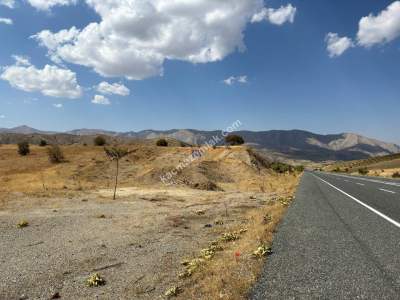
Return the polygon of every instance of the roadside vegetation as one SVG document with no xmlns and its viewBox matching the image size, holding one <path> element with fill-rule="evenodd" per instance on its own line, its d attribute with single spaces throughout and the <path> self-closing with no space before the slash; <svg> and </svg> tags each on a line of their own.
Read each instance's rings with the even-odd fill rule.
<svg viewBox="0 0 400 300">
<path fill-rule="evenodd" d="M 340 162 L 325 166 L 323 169 L 326 171 L 346 173 L 354 175 L 361 175 L 378 176 L 390 178 L 399 178 L 396 173 L 400 173 L 400 152 L 399 154 L 385 155 L 387 156 L 372 157 L 367 159 L 344 162 Z"/>
</svg>

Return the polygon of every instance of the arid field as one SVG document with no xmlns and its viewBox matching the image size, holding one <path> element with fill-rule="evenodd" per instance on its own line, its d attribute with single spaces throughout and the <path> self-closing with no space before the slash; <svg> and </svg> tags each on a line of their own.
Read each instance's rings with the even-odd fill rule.
<svg viewBox="0 0 400 300">
<path fill-rule="evenodd" d="M 339 162 L 328 165 L 324 169 L 328 171 L 345 172 L 351 174 L 358 174 L 364 170 L 368 173 L 362 175 L 376 176 L 390 178 L 400 178 L 400 154 L 394 154 L 388 155 L 368 158 L 368 159 L 359 160 L 344 162 Z"/>
<path fill-rule="evenodd" d="M 125 146 L 130 154 L 121 159 L 117 200 L 112 199 L 116 168 L 115 162 L 108 159 L 102 147 L 88 146 L 62 146 L 66 162 L 54 165 L 48 161 L 47 147 L 31 146 L 31 153 L 26 156 L 19 156 L 15 145 L 0 145 L 0 269 L 0 299 L 155 299 L 173 297 L 180 299 L 243 299 L 260 271 L 273 238 L 272 233 L 292 200 L 300 174 L 295 172 L 279 174 L 268 167 L 268 163 L 245 147 L 219 147 L 211 150 L 175 175 L 176 185 L 166 186 L 160 180 L 160 176 L 170 171 L 192 154 L 193 147 L 159 147 L 141 142 Z M 94 286 L 89 286 L 88 279 L 96 273 L 100 277 L 91 282 Z"/>
</svg>

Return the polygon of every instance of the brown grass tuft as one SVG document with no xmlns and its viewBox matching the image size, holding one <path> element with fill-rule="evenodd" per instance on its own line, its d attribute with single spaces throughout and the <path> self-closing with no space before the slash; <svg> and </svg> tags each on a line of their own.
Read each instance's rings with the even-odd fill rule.
<svg viewBox="0 0 400 300">
<path fill-rule="evenodd" d="M 274 230 L 282 218 L 287 209 L 287 204 L 293 199 L 289 196 L 285 201 L 279 200 L 265 205 L 260 209 L 250 210 L 246 215 L 247 222 L 245 229 L 236 225 L 228 230 L 232 230 L 224 234 L 220 240 L 224 242 L 222 251 L 204 251 L 209 255 L 208 259 L 202 260 L 201 263 L 197 263 L 198 259 L 189 262 L 187 270 L 185 274 L 190 276 L 181 276 L 187 280 L 183 286 L 183 292 L 179 295 L 179 299 L 227 299 L 232 300 L 245 298 L 250 288 L 255 282 L 259 276 L 266 258 L 271 252 L 270 246 L 272 243 Z"/>
</svg>

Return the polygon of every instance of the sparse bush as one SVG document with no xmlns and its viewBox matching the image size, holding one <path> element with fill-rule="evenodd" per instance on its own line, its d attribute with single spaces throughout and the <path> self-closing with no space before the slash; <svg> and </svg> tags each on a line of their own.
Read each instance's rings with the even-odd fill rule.
<svg viewBox="0 0 400 300">
<path fill-rule="evenodd" d="M 361 175 L 366 175 L 370 172 L 369 171 L 365 166 L 364 168 L 360 168 L 358 169 L 358 173 Z"/>
<path fill-rule="evenodd" d="M 230 145 L 233 146 L 237 145 L 241 145 L 245 143 L 244 139 L 241 136 L 232 134 L 225 137 L 225 142 Z"/>
<path fill-rule="evenodd" d="M 87 286 L 92 287 L 96 287 L 104 285 L 106 282 L 99 274 L 95 273 L 96 274 L 92 274 L 86 281 Z"/>
<path fill-rule="evenodd" d="M 271 169 L 278 173 L 282 173 L 281 174 L 288 172 L 292 172 L 293 171 L 293 167 L 287 164 L 279 162 L 275 162 L 271 164 Z"/>
<path fill-rule="evenodd" d="M 18 152 L 21 156 L 25 156 L 29 154 L 30 152 L 30 147 L 28 142 L 27 141 L 23 141 L 23 142 L 18 143 Z"/>
<path fill-rule="evenodd" d="M 42 139 L 41 141 L 40 139 L 39 145 L 40 147 L 44 147 L 47 146 L 47 141 Z"/>
<path fill-rule="evenodd" d="M 270 246 L 268 245 L 262 245 L 258 247 L 257 250 L 254 251 L 252 255 L 253 255 L 254 258 L 261 258 L 272 254 L 272 250 Z"/>
<path fill-rule="evenodd" d="M 341 168 L 339 167 L 337 167 L 332 171 L 338 173 L 342 172 Z"/>
<path fill-rule="evenodd" d="M 65 161 L 65 158 L 61 149 L 58 145 L 51 145 L 48 149 L 48 157 L 50 162 L 55 164 L 57 163 L 61 163 Z"/>
<path fill-rule="evenodd" d="M 301 173 L 302 172 L 306 169 L 305 168 L 303 165 L 297 165 L 299 166 L 295 166 L 294 168 L 296 171 Z"/>
<path fill-rule="evenodd" d="M 159 139 L 156 143 L 157 146 L 162 147 L 168 147 L 168 143 L 166 139 Z"/>
<path fill-rule="evenodd" d="M 400 178 L 400 172 L 396 172 L 392 174 L 392 177 L 395 178 Z"/>
<path fill-rule="evenodd" d="M 97 136 L 94 140 L 94 145 L 97 146 L 102 146 L 106 145 L 106 139 L 102 136 Z"/>
<path fill-rule="evenodd" d="M 21 220 L 17 225 L 18 228 L 24 228 L 28 226 L 29 226 L 29 225 L 28 221 L 25 220 Z"/>
</svg>

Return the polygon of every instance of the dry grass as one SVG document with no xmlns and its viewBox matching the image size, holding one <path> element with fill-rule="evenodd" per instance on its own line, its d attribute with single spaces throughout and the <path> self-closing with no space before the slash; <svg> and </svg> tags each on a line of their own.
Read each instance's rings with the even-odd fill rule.
<svg viewBox="0 0 400 300">
<path fill-rule="evenodd" d="M 180 283 L 183 289 L 178 298 L 181 299 L 227 299 L 231 300 L 240 299 L 244 299 L 260 274 L 267 255 L 269 246 L 271 246 L 275 229 L 284 215 L 287 209 L 287 203 L 291 202 L 293 194 L 298 183 L 298 178 L 293 178 L 287 182 L 286 188 L 290 195 L 285 196 L 285 201 L 279 201 L 284 198 L 276 198 L 275 201 L 270 201 L 260 208 L 254 209 L 247 211 L 242 219 L 241 224 L 236 223 L 232 226 L 223 227 L 224 232 L 230 232 L 239 233 L 236 238 L 224 243 L 217 243 L 223 248 L 216 252 L 213 256 L 200 264 L 192 276 Z M 261 246 L 267 252 L 265 256 L 255 255 Z"/>
<path fill-rule="evenodd" d="M 261 209 L 254 210 L 246 214 L 246 219 L 249 221 L 244 225 L 247 231 L 241 235 L 239 239 L 230 243 L 226 243 L 223 251 L 218 252 L 213 259 L 200 268 L 202 269 L 193 275 L 191 279 L 184 283 L 185 289 L 181 295 L 181 299 L 244 299 L 250 288 L 254 283 L 260 274 L 262 266 L 265 260 L 258 258 L 253 255 L 257 248 L 264 245 L 270 245 L 272 242 L 274 229 L 281 219 L 286 209 L 282 204 L 274 204 L 271 206 L 267 206 Z M 266 225 L 263 224 L 263 216 L 267 214 L 272 215 L 272 221 Z M 235 230 L 239 230 L 238 226 Z"/>
<path fill-rule="evenodd" d="M 112 291 L 123 298 L 129 296 L 136 299 L 153 299 L 165 296 L 165 292 L 180 299 L 243 299 L 259 274 L 265 258 L 255 258 L 253 254 L 260 246 L 269 246 L 272 241 L 273 231 L 287 209 L 287 199 L 293 195 L 299 180 L 299 174 L 277 174 L 265 168 L 261 170 L 252 164 L 252 159 L 243 147 L 219 148 L 210 150 L 206 156 L 195 162 L 179 174 L 178 178 L 187 184 L 170 187 L 161 185 L 159 175 L 172 168 L 192 153 L 190 148 L 137 145 L 129 146 L 130 154 L 121 161 L 119 197 L 116 201 L 111 201 L 114 167 L 106 157 L 101 147 L 67 146 L 62 147 L 66 162 L 55 165 L 49 162 L 46 148 L 32 146 L 30 155 L 22 157 L 17 154 L 17 146 L 3 145 L 0 149 L 0 194 L 3 216 L 12 219 L 10 231 L 14 230 L 19 219 L 26 218 L 33 224 L 40 224 L 37 230 L 54 230 L 54 222 L 59 223 L 57 238 L 49 236 L 42 245 L 44 249 L 39 252 L 50 256 L 56 254 L 60 243 L 70 240 L 79 243 L 68 249 L 79 263 L 66 266 L 75 270 L 62 292 L 74 298 L 93 296 L 94 290 L 80 290 L 76 283 L 81 283 L 82 264 L 90 271 L 122 260 L 126 266 L 101 271 Z M 37 279 L 33 277 L 32 281 L 21 281 L 19 286 L 6 286 L 8 292 L 17 292 L 31 283 L 30 291 L 35 291 Z M 213 182 L 224 191 L 202 191 L 191 188 L 194 183 L 206 184 Z M 190 276 L 178 276 L 188 268 L 178 263 L 185 259 L 195 263 Z M 20 245 L 34 244 L 28 227 Z M 93 260 L 91 248 L 108 253 Z M 14 239 L 4 243 L 5 250 L 15 246 Z M 49 262 L 47 255 L 41 265 L 47 270 Z M 142 282 L 132 285 L 144 273 L 146 277 Z M 80 223 L 80 230 L 74 230 L 69 226 Z M 3 268 L 10 271 L 12 267 L 5 262 Z M 101 247 L 108 240 L 110 249 Z M 33 254 L 22 256 L 32 263 L 29 259 Z M 28 251 L 37 251 L 32 247 Z"/>
<path fill-rule="evenodd" d="M 392 178 L 393 174 L 400 171 L 400 154 L 394 154 L 390 155 L 376 157 L 372 157 L 367 159 L 344 162 L 340 162 L 329 165 L 324 168 L 327 171 L 332 171 L 339 168 L 341 172 L 345 172 L 350 174 L 359 175 L 358 169 L 363 168 L 367 168 L 370 176 L 378 176 Z"/>
</svg>

